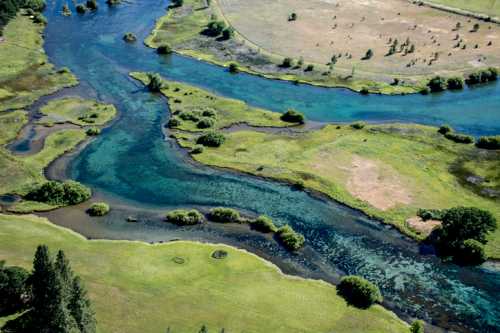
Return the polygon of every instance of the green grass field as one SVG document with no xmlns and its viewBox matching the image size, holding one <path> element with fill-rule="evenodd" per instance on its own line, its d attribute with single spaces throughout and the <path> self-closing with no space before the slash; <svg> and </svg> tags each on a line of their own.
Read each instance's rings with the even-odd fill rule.
<svg viewBox="0 0 500 333">
<path fill-rule="evenodd" d="M 433 127 L 414 125 L 392 124 L 388 125 L 371 125 L 357 130 L 348 125 L 330 125 L 320 130 L 290 133 L 284 132 L 277 133 L 247 130 L 225 132 L 226 142 L 219 148 L 205 148 L 201 154 L 194 154 L 193 158 L 203 164 L 236 170 L 292 183 L 301 183 L 310 189 L 322 192 L 334 199 L 394 225 L 403 232 L 417 238 L 423 238 L 427 234 L 411 229 L 405 221 L 414 216 L 419 208 L 450 208 L 456 206 L 474 206 L 488 210 L 500 221 L 500 198 L 490 198 L 480 193 L 485 190 L 500 190 L 499 174 L 500 166 L 500 152 L 480 150 L 471 145 L 458 144 L 446 139 Z M 205 105 L 204 93 L 200 89 L 183 85 L 182 90 L 173 95 L 170 89 L 162 91 L 168 98 L 170 109 L 174 111 L 180 105 L 188 105 L 190 109 L 202 109 Z M 240 103 L 217 96 L 209 93 L 215 100 L 209 101 L 214 105 L 224 105 L 225 111 L 218 114 L 217 121 L 223 123 L 243 121 L 253 113 L 250 109 L 242 108 Z M 180 126 L 175 135 L 180 145 L 192 149 L 199 134 L 193 132 L 191 127 Z M 500 228 L 491 237 L 486 249 L 491 257 L 500 258 Z M 465 180 L 471 176 L 484 177 L 484 182 L 475 185 Z M 196 93 L 184 95 L 183 91 L 196 91 Z M 237 109 L 231 116 L 233 104 Z M 176 103 L 175 98 L 180 98 L 182 103 Z M 265 121 L 257 124 L 265 126 Z M 223 119 L 228 114 L 227 122 Z"/>
<path fill-rule="evenodd" d="M 16 138 L 17 134 L 21 129 L 28 121 L 27 113 L 21 110 L 17 110 L 12 112 L 0 114 L 0 145 L 7 143 Z"/>
<path fill-rule="evenodd" d="M 40 112 L 45 115 L 38 123 L 51 125 L 55 123 L 71 123 L 82 126 L 91 125 L 103 125 L 115 117 L 116 113 L 116 108 L 112 105 L 100 103 L 96 101 L 83 99 L 76 97 L 71 97 L 67 98 L 63 98 L 50 101 L 40 109 Z"/>
<path fill-rule="evenodd" d="M 43 43 L 42 32 L 44 28 L 42 24 L 36 24 L 27 16 L 20 14 L 9 22 L 3 31 L 5 41 L 0 43 L 0 58 L 2 62 L 0 69 L 0 111 L 25 107 L 31 104 L 40 97 L 54 92 L 64 87 L 74 86 L 78 83 L 77 78 L 66 69 L 56 70 L 52 64 L 48 63 L 48 59 L 43 49 Z"/>
<path fill-rule="evenodd" d="M 0 258 L 10 265 L 20 265 L 30 269 L 35 247 L 41 243 L 47 244 L 52 251 L 63 249 L 71 261 L 73 268 L 83 279 L 87 286 L 97 314 L 98 332 L 165 332 L 168 326 L 175 333 L 196 333 L 204 323 L 211 332 L 217 332 L 224 327 L 226 332 L 297 333 L 343 332 L 364 333 L 408 332 L 407 326 L 392 313 L 379 306 L 374 306 L 367 310 L 361 310 L 346 305 L 345 301 L 337 295 L 335 287 L 323 282 L 286 276 L 279 272 L 276 267 L 250 253 L 224 245 L 215 245 L 181 241 L 164 244 L 150 245 L 142 242 L 120 241 L 89 241 L 66 229 L 52 225 L 44 219 L 31 216 L 14 216 L 0 215 Z M 227 250 L 228 256 L 224 259 L 213 259 L 210 254 L 219 249 Z M 174 263 L 174 258 L 182 258 L 183 264 Z"/>
<path fill-rule="evenodd" d="M 500 0 L 476 0 L 472 1 L 466 0 L 431 0 L 429 2 L 447 6 L 449 7 L 456 8 L 487 15 L 496 17 L 500 17 Z"/>
</svg>

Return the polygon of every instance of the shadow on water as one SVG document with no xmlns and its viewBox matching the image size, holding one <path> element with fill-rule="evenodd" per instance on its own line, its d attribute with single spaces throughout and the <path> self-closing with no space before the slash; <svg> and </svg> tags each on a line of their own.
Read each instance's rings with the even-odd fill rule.
<svg viewBox="0 0 500 333">
<path fill-rule="evenodd" d="M 377 283 L 383 291 L 387 306 L 404 316 L 417 316 L 441 327 L 458 331 L 496 332 L 500 330 L 500 308 L 496 296 L 500 288 L 500 273 L 487 268 L 462 268 L 440 263 L 434 256 L 420 256 L 418 246 L 396 231 L 339 204 L 319 199 L 285 185 L 238 174 L 212 169 L 188 162 L 173 142 L 164 139 L 162 125 L 168 116 L 165 101 L 146 92 L 127 75 L 131 71 L 157 71 L 170 78 L 194 84 L 228 96 L 242 99 L 252 104 L 278 111 L 291 107 L 304 111 L 310 119 L 320 121 L 400 121 L 433 124 L 449 123 L 458 130 L 477 135 L 500 133 L 500 85 L 492 85 L 458 94 L 448 93 L 432 96 L 361 96 L 342 89 L 326 89 L 263 79 L 247 75 L 229 75 L 224 69 L 179 56 L 160 57 L 140 43 L 128 44 L 121 41 L 124 32 L 133 31 L 140 40 L 146 37 L 166 2 L 156 0 L 132 2 L 109 10 L 103 2 L 97 12 L 67 17 L 59 15 L 63 2 L 58 0 L 48 6 L 46 13 L 49 18 L 45 47 L 52 62 L 60 66 L 68 66 L 83 83 L 80 95 L 115 104 L 120 112 L 120 118 L 73 158 L 54 164 L 53 169 L 85 183 L 95 190 L 96 196 L 112 203 L 113 213 L 97 222 L 86 217 L 82 207 L 69 208 L 46 214 L 57 223 L 70 227 L 91 238 L 141 239 L 148 241 L 163 241 L 177 238 L 224 242 L 249 249 L 277 263 L 288 272 L 335 282 L 340 274 L 359 274 Z M 298 255 L 290 255 L 272 240 L 241 227 L 225 227 L 210 225 L 184 229 L 175 228 L 161 222 L 161 216 L 168 208 L 190 206 L 206 209 L 215 206 L 231 206 L 252 214 L 268 214 L 279 224 L 288 223 L 307 237 L 307 247 Z M 139 223 L 125 222 L 128 215 L 138 215 Z M 480 102 L 481 112 L 476 109 Z"/>
</svg>

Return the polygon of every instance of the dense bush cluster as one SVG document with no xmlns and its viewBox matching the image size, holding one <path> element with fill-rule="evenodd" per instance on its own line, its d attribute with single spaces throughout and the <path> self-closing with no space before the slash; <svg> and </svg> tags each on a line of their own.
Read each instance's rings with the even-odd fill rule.
<svg viewBox="0 0 500 333">
<path fill-rule="evenodd" d="M 163 81 L 160 75 L 153 73 L 148 73 L 148 81 L 147 88 L 152 92 L 159 92 L 164 86 Z"/>
<path fill-rule="evenodd" d="M 450 132 L 452 132 L 452 128 L 450 126 L 446 125 L 442 125 L 438 130 L 438 134 L 439 133 L 444 135 Z"/>
<path fill-rule="evenodd" d="M 0 37 L 1 35 L 2 29 L 12 18 L 16 16 L 17 12 L 22 8 L 29 9 L 36 12 L 41 12 L 45 7 L 45 0 L 0 0 Z"/>
<path fill-rule="evenodd" d="M 173 52 L 173 50 L 171 46 L 167 44 L 162 44 L 164 45 L 160 45 L 157 49 L 157 53 L 160 54 L 169 54 Z"/>
<path fill-rule="evenodd" d="M 437 76 L 431 79 L 430 79 L 427 85 L 431 92 L 440 92 L 445 90 L 447 86 L 446 78 L 445 80 L 443 77 Z"/>
<path fill-rule="evenodd" d="M 466 80 L 467 85 L 472 85 L 489 82 L 496 81 L 498 77 L 498 70 L 495 68 L 491 67 L 491 68 L 480 70 L 476 72 L 470 74 Z"/>
<path fill-rule="evenodd" d="M 365 123 L 363 122 L 356 122 L 349 125 L 354 129 L 355 129 L 359 130 L 364 128 L 365 127 Z"/>
<path fill-rule="evenodd" d="M 30 200 L 47 203 L 53 205 L 74 205 L 80 203 L 89 199 L 91 195 L 90 189 L 78 182 L 69 180 L 64 182 L 54 181 L 50 181 L 35 189 L 28 193 L 29 194 L 25 197 Z"/>
<path fill-rule="evenodd" d="M 210 128 L 214 126 L 215 122 L 212 118 L 201 118 L 197 123 L 197 127 L 201 129 L 203 129 Z"/>
<path fill-rule="evenodd" d="M 450 90 L 458 90 L 463 89 L 464 85 L 464 80 L 460 77 L 453 77 L 447 79 L 447 88 Z"/>
<path fill-rule="evenodd" d="M 419 209 L 417 212 L 417 216 L 418 216 L 423 220 L 425 221 L 430 220 L 442 220 L 443 217 L 446 211 L 447 210 L 431 209 Z"/>
<path fill-rule="evenodd" d="M 20 310 L 28 310 L 8 322 L 3 326 L 2 331 L 9 332 L 59 332 L 96 333 L 96 323 L 87 292 L 79 276 L 75 275 L 71 269 L 70 264 L 63 251 L 59 251 L 55 259 L 51 258 L 47 246 L 41 244 L 36 251 L 33 263 L 33 269 L 31 274 L 23 269 L 16 267 L 6 267 L 0 264 L 0 307 L 7 295 L 10 301 L 8 308 L 3 308 L 3 315 L 11 315 Z"/>
<path fill-rule="evenodd" d="M 214 20 L 210 22 L 209 22 L 204 32 L 207 35 L 212 37 L 216 37 L 222 34 L 222 32 L 226 29 L 226 25 L 224 21 L 220 21 Z"/>
<path fill-rule="evenodd" d="M 218 208 L 214 208 L 210 210 L 209 217 L 210 220 L 215 222 L 230 223 L 236 223 L 240 222 L 241 219 L 240 214 L 237 210 L 229 208 L 219 207 Z"/>
<path fill-rule="evenodd" d="M 475 265 L 480 264 L 486 260 L 486 256 L 484 250 L 484 246 L 487 242 L 487 234 L 495 231 L 497 227 L 497 223 L 495 218 L 490 212 L 474 207 L 457 207 L 445 210 L 441 218 L 442 224 L 430 237 L 436 245 L 441 256 L 447 256 L 452 257 L 454 261 L 462 265 Z"/>
<path fill-rule="evenodd" d="M 198 211 L 194 209 L 190 210 L 185 210 L 180 209 L 174 210 L 169 212 L 166 216 L 166 221 L 179 225 L 194 225 L 203 222 L 204 218 L 202 214 Z"/>
<path fill-rule="evenodd" d="M 282 121 L 294 123 L 304 124 L 305 122 L 305 116 L 301 113 L 295 110 L 291 109 L 288 110 L 282 114 L 280 118 Z"/>
<path fill-rule="evenodd" d="M 484 136 L 486 137 L 481 137 L 477 140 L 476 145 L 478 148 L 496 150 L 496 149 L 500 149 L 500 136 L 488 136 L 490 137 Z"/>
<path fill-rule="evenodd" d="M 267 216 L 263 215 L 261 216 L 260 216 L 251 223 L 252 228 L 256 230 L 261 232 L 268 233 L 272 232 L 273 233 L 278 231 L 278 229 L 274 224 L 271 218 Z"/>
<path fill-rule="evenodd" d="M 222 145 L 225 141 L 225 137 L 222 133 L 214 132 L 210 132 L 198 137 L 196 143 L 204 146 L 213 147 L 218 147 Z"/>
<path fill-rule="evenodd" d="M 294 251 L 300 249 L 304 245 L 305 239 L 303 235 L 297 232 L 291 227 L 289 225 L 285 225 L 277 230 L 277 236 L 280 241 L 283 245 L 289 249 Z"/>
<path fill-rule="evenodd" d="M 420 320 L 414 320 L 410 326 L 410 333 L 424 333 L 424 322 Z"/>
<path fill-rule="evenodd" d="M 359 308 L 365 309 L 378 302 L 379 304 L 383 300 L 382 296 L 378 287 L 372 283 L 361 277 L 352 275 L 350 276 L 346 276 L 342 278 L 340 283 L 337 287 L 338 294 L 344 298 L 348 303 Z"/>
<path fill-rule="evenodd" d="M 107 203 L 103 202 L 98 202 L 92 204 L 87 211 L 87 213 L 91 216 L 103 216 L 109 213 L 110 209 L 109 205 Z"/>
<path fill-rule="evenodd" d="M 449 132 L 444 135 L 445 137 L 446 138 L 457 143 L 470 144 L 474 142 L 474 140 L 472 136 L 454 133 L 453 132 Z"/>
</svg>

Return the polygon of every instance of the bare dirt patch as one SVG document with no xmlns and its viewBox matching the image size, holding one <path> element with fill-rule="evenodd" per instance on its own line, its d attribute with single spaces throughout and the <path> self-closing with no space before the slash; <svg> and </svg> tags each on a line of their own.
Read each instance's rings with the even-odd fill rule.
<svg viewBox="0 0 500 333">
<path fill-rule="evenodd" d="M 461 72 L 473 69 L 478 66 L 500 66 L 500 26 L 494 23 L 490 23 L 450 13 L 400 0 L 371 0 L 355 1 L 333 0 L 277 0 L 273 1 L 261 0 L 219 0 L 218 3 L 225 17 L 238 32 L 248 40 L 269 52 L 283 56 L 321 64 L 329 63 L 333 55 L 337 56 L 336 68 L 351 69 L 368 73 L 416 76 L 435 74 L 449 75 L 456 71 Z M 394 55 L 387 55 L 392 43 L 397 39 Z M 368 49 L 372 49 L 373 55 L 370 59 L 362 60 Z M 292 12 L 297 14 L 297 20 L 288 22 L 288 17 Z M 480 24 L 477 32 L 471 31 L 475 23 Z M 414 52 L 408 53 L 411 45 L 414 45 Z M 460 26 L 457 30 L 457 22 Z"/>
<path fill-rule="evenodd" d="M 354 156 L 352 160 L 352 166 L 347 185 L 348 191 L 355 197 L 367 202 L 376 208 L 385 211 L 399 204 L 410 204 L 412 200 L 411 195 L 403 185 L 401 180 L 396 171 L 388 166 L 382 166 L 378 163 L 372 160 L 366 159 L 359 156 Z"/>
<path fill-rule="evenodd" d="M 441 221 L 435 220 L 431 220 L 423 221 L 420 217 L 416 216 L 411 218 L 410 218 L 406 221 L 409 227 L 420 233 L 424 235 L 427 235 L 431 233 L 434 228 L 441 225 Z"/>
</svg>

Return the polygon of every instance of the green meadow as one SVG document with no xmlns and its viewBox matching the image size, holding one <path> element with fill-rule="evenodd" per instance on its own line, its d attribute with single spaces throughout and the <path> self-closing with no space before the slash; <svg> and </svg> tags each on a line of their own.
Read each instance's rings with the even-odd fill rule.
<svg viewBox="0 0 500 333">
<path fill-rule="evenodd" d="M 338 332 L 372 333 L 407 332 L 408 326 L 393 314 L 377 304 L 366 311 L 348 305 L 337 293 L 334 286 L 321 281 L 309 280 L 284 275 L 273 265 L 248 252 L 224 245 L 208 244 L 183 241 L 152 245 L 140 242 L 122 241 L 89 241 L 69 230 L 53 225 L 45 219 L 32 216 L 14 216 L 0 215 L 0 257 L 10 265 L 19 265 L 29 269 L 36 246 L 41 243 L 47 244 L 52 251 L 62 248 L 70 260 L 73 268 L 82 278 L 87 286 L 97 316 L 98 332 L 165 332 L 168 327 L 175 333 L 195 333 L 205 324 L 211 333 L 225 328 L 226 332 L 297 333 Z M 211 254 L 217 250 L 224 250 L 229 254 L 223 259 L 214 259 Z"/>
</svg>

